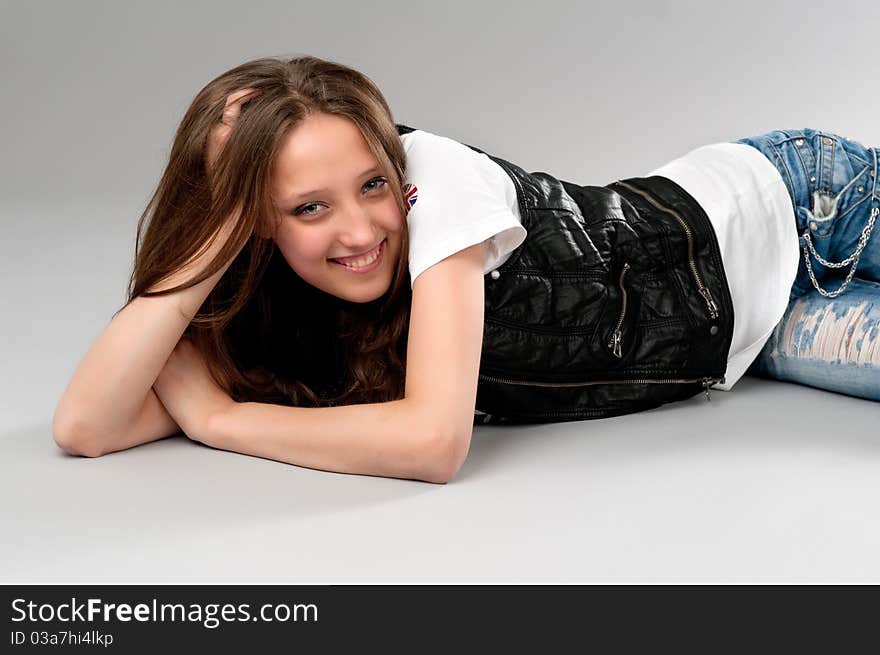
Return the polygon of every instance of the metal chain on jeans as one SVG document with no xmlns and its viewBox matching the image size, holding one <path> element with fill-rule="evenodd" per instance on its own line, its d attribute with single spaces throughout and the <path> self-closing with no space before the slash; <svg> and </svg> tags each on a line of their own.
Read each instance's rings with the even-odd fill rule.
<svg viewBox="0 0 880 655">
<path fill-rule="evenodd" d="M 808 227 L 803 234 L 806 244 L 803 248 L 804 257 L 807 269 L 813 285 L 821 295 L 832 298 L 838 296 L 850 282 L 855 272 L 859 257 L 870 236 L 876 217 L 880 212 L 880 208 L 873 207 L 869 220 L 859 239 L 858 245 L 851 255 L 840 262 L 835 263 L 826 261 L 816 251 L 812 243 Z M 819 284 L 813 272 L 807 248 L 825 267 L 840 268 L 852 262 L 851 268 L 842 284 L 837 290 L 830 292 L 823 289 Z"/>
</svg>

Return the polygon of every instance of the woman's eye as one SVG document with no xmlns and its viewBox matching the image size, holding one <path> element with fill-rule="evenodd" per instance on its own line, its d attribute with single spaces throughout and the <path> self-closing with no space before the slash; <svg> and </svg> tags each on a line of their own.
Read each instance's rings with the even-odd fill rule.
<svg viewBox="0 0 880 655">
<path fill-rule="evenodd" d="M 315 213 L 312 211 L 306 211 L 313 207 L 318 207 L 313 203 L 311 204 L 305 205 L 299 208 L 294 211 L 294 215 L 309 215 Z"/>
<path fill-rule="evenodd" d="M 365 186 L 372 184 L 374 182 L 379 182 L 383 185 L 387 183 L 387 179 L 380 177 L 369 181 Z M 378 186 L 374 187 L 371 187 L 371 189 L 375 189 L 380 187 Z"/>
<path fill-rule="evenodd" d="M 311 204 L 304 205 L 293 211 L 294 215 L 311 215 L 316 213 L 317 209 L 313 210 L 310 208 L 316 208 L 320 206 L 316 203 L 309 203 Z M 367 182 L 364 186 L 365 189 L 370 190 L 375 190 L 387 184 L 387 179 L 379 177 Z M 376 186 L 370 186 L 376 183 L 381 183 Z"/>
</svg>

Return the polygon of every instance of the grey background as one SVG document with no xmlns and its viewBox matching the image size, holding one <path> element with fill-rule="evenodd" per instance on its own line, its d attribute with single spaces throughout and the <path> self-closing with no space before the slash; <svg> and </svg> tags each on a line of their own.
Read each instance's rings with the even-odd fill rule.
<svg viewBox="0 0 880 655">
<path fill-rule="evenodd" d="M 719 392 L 626 417 L 543 426 L 476 428 L 468 462 L 448 486 L 332 473 L 206 448 L 178 436 L 97 459 L 70 457 L 55 447 L 50 428 L 54 407 L 78 362 L 124 300 L 138 217 L 161 174 L 176 126 L 194 95 L 210 78 L 250 58 L 315 54 L 357 67 L 379 83 L 399 121 L 467 142 L 525 167 L 584 184 L 604 184 L 623 176 L 639 175 L 699 145 L 782 128 L 811 127 L 834 131 L 872 146 L 880 142 L 880 93 L 876 80 L 880 5 L 870 0 L 808 5 L 791 2 L 646 2 L 513 4 L 505 2 L 44 2 L 0 1 L 0 142 L 0 305 L 3 309 L 0 390 L 0 582 L 220 583 L 473 582 L 878 582 L 880 459 L 876 403 L 797 385 L 746 377 L 729 393 Z"/>
</svg>

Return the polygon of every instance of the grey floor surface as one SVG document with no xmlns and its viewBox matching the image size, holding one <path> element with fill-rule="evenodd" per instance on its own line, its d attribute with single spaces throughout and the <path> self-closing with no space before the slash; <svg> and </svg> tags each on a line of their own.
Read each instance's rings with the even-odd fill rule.
<svg viewBox="0 0 880 655">
<path fill-rule="evenodd" d="M 843 583 L 880 582 L 878 507 L 880 499 L 880 446 L 877 403 L 787 383 L 745 376 L 731 393 L 719 392 L 624 417 L 541 426 L 477 426 L 468 460 L 456 478 L 446 485 L 326 472 L 213 449 L 178 436 L 95 459 L 70 456 L 56 448 L 46 421 L 7 432 L 0 439 L 0 492 L 4 538 L 0 550 L 0 580 L 6 583 L 220 583 L 317 584 L 372 583 Z"/>
</svg>

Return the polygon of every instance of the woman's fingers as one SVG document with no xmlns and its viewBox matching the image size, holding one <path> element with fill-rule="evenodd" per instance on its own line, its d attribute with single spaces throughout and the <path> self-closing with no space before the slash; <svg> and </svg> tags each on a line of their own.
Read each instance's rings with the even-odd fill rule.
<svg viewBox="0 0 880 655">
<path fill-rule="evenodd" d="M 206 161 L 208 169 L 212 168 L 240 114 L 242 105 L 262 92 L 258 89 L 250 88 L 244 88 L 231 93 L 227 98 L 220 123 L 214 126 L 209 136 L 206 155 Z"/>
<path fill-rule="evenodd" d="M 259 95 L 260 91 L 252 88 L 245 88 L 232 93 L 227 98 L 222 118 L 222 122 L 231 127 L 234 124 L 240 113 L 242 105 L 249 100 Z"/>
</svg>

